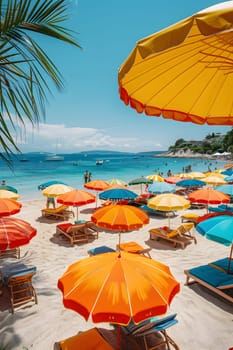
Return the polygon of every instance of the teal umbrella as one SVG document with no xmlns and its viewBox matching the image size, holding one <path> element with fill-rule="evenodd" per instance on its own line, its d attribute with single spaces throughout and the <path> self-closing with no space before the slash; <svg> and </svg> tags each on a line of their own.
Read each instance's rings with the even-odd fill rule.
<svg viewBox="0 0 233 350">
<path fill-rule="evenodd" d="M 231 246 L 230 254 L 228 260 L 228 272 L 230 272 L 230 266 L 232 258 L 233 250 L 233 216 L 229 215 L 220 215 L 213 217 L 203 221 L 196 226 L 197 231 L 208 239 L 219 243 L 227 246 Z"/>
<path fill-rule="evenodd" d="M 134 192 L 127 189 L 119 188 L 114 188 L 116 189 L 112 189 L 104 191 L 99 194 L 99 198 L 102 200 L 110 200 L 114 201 L 127 200 L 132 200 L 139 196 Z"/>
</svg>

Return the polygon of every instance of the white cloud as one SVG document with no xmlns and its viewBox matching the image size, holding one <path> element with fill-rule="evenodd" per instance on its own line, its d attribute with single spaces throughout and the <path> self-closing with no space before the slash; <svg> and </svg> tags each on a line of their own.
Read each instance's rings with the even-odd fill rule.
<svg viewBox="0 0 233 350">
<path fill-rule="evenodd" d="M 105 130 L 92 128 L 66 127 L 65 124 L 50 124 L 40 123 L 38 127 L 34 128 L 27 121 L 25 125 L 26 131 L 26 135 L 19 129 L 18 135 L 16 141 L 20 148 L 24 152 L 37 151 L 65 153 L 73 153 L 85 150 L 100 149 L 124 151 L 134 152 L 141 151 L 161 150 L 161 146 L 159 143 L 149 140 L 141 138 L 140 140 L 132 137 L 124 137 L 109 135 Z"/>
</svg>

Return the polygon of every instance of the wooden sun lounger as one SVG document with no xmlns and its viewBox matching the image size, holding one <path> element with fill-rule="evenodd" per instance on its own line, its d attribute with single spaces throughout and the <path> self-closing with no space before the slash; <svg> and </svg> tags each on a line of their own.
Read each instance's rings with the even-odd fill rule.
<svg viewBox="0 0 233 350">
<path fill-rule="evenodd" d="M 127 242 L 125 243 L 117 244 L 117 249 L 120 250 L 131 253 L 138 254 L 151 258 L 150 252 L 151 250 L 151 248 L 145 248 L 138 244 L 139 243 L 133 242 Z"/>
<path fill-rule="evenodd" d="M 65 205 L 62 205 L 57 208 L 53 209 L 54 208 L 45 208 L 41 210 L 42 216 L 54 219 L 60 219 L 67 220 L 71 217 L 74 217 L 74 212 L 70 210 L 69 211 L 69 207 Z"/>
<path fill-rule="evenodd" d="M 17 248 L 9 249 L 2 251 L 0 251 L 0 258 L 15 258 L 19 259 L 20 257 L 20 249 L 19 247 Z"/>
<path fill-rule="evenodd" d="M 191 227 L 186 227 L 187 224 L 182 224 L 176 229 L 170 229 L 167 227 L 163 227 L 153 228 L 149 230 L 151 240 L 158 240 L 161 238 L 170 242 L 173 243 L 174 247 L 178 245 L 180 245 L 183 249 L 189 244 L 193 241 L 196 243 L 196 238 L 190 233 Z"/>
<path fill-rule="evenodd" d="M 86 221 L 88 222 L 77 224 L 68 223 L 64 224 L 60 224 L 56 226 L 56 233 L 61 234 L 62 234 L 69 239 L 71 244 L 73 245 L 76 243 L 87 243 L 92 240 L 97 239 L 98 239 L 98 230 L 96 226 L 90 221 Z"/>
<path fill-rule="evenodd" d="M 209 289 L 213 292 L 229 301 L 233 303 L 233 275 L 228 274 L 221 270 L 210 265 L 203 265 L 198 267 L 183 271 L 186 275 L 186 286 L 196 282 L 205 287 Z"/>
<path fill-rule="evenodd" d="M 154 317 L 150 319 L 145 320 L 138 324 L 134 324 L 132 321 L 128 326 L 122 326 L 123 331 L 127 334 L 135 337 L 136 338 L 143 338 L 144 347 L 146 350 L 163 349 L 170 350 L 172 345 L 175 350 L 179 350 L 178 346 L 172 338 L 167 335 L 166 329 L 178 323 L 178 321 L 176 318 L 176 314 L 172 314 L 164 317 Z"/>
<path fill-rule="evenodd" d="M 37 295 L 32 283 L 32 279 L 36 272 L 36 267 L 24 267 L 20 268 L 20 266 L 16 266 L 14 271 L 13 269 L 9 270 L 3 278 L 10 292 L 11 306 L 12 313 L 14 314 L 15 308 L 26 304 L 30 302 L 37 304 Z"/>
</svg>

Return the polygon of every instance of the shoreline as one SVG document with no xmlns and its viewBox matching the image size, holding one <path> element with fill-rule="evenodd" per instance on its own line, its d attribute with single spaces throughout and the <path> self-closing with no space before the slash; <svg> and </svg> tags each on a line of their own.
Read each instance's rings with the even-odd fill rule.
<svg viewBox="0 0 233 350">
<path fill-rule="evenodd" d="M 191 158 L 211 160 L 233 161 L 233 155 L 210 155 L 206 154 L 194 153 L 193 152 L 188 150 L 189 151 L 178 150 L 180 151 L 173 152 L 175 151 L 170 151 L 163 153 L 155 155 L 154 157 L 159 158 Z"/>
</svg>

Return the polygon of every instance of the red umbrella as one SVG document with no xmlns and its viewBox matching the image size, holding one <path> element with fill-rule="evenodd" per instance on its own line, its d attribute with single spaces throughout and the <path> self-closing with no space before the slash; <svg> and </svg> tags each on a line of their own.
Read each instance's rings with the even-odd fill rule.
<svg viewBox="0 0 233 350">
<path fill-rule="evenodd" d="M 21 246 L 29 243 L 32 238 L 36 235 L 37 231 L 36 229 L 32 227 L 29 223 L 21 219 L 4 217 L 5 218 L 0 218 L 0 250 L 3 251 L 9 249 L 17 248 Z"/>
<path fill-rule="evenodd" d="M 15 200 L 7 198 L 0 198 L 0 217 L 7 216 L 9 216 L 20 212 L 22 205 L 21 203 L 15 201 Z"/>
<path fill-rule="evenodd" d="M 188 198 L 191 202 L 195 202 L 205 204 L 214 204 L 229 203 L 230 201 L 230 196 L 227 195 L 222 192 L 208 188 L 204 188 L 206 189 L 201 189 L 193 192 L 189 194 Z"/>
<path fill-rule="evenodd" d="M 88 192 L 80 190 L 72 190 L 72 191 L 65 193 L 61 195 L 57 198 L 57 202 L 62 204 L 70 206 L 70 205 L 75 206 L 77 207 L 77 220 L 78 218 L 78 207 L 91 203 L 95 202 L 96 200 L 96 196 Z"/>
</svg>

